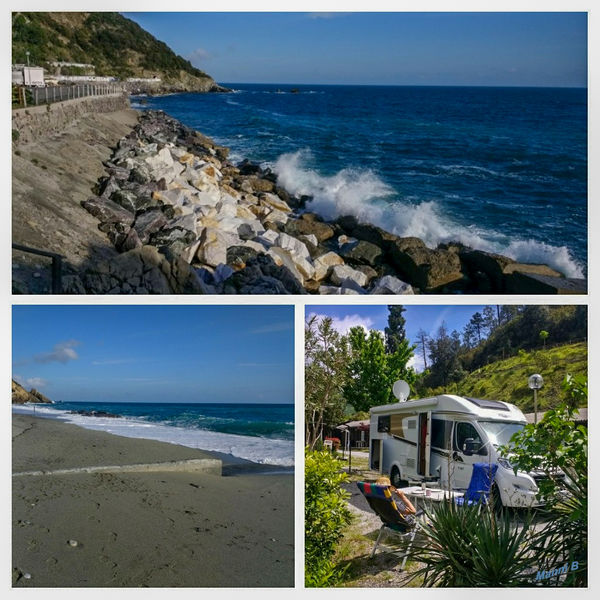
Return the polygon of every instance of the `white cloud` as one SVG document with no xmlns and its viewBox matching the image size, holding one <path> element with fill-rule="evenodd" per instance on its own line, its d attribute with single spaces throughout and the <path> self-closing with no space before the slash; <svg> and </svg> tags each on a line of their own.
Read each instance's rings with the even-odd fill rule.
<svg viewBox="0 0 600 600">
<path fill-rule="evenodd" d="M 342 318 L 332 317 L 332 325 L 336 331 L 344 335 L 345 335 L 349 332 L 351 328 L 359 326 L 367 331 L 371 330 L 374 322 L 371 318 L 358 315 L 347 315 Z M 327 317 L 327 315 L 321 315 L 313 313 L 308 316 L 311 318 L 316 315 L 318 322 Z"/>
<path fill-rule="evenodd" d="M 45 387 L 49 383 L 45 379 L 38 377 L 31 377 L 27 378 L 22 376 L 18 374 L 13 374 L 13 379 L 23 387 L 27 389 L 36 388 L 41 388 Z"/>
<path fill-rule="evenodd" d="M 109 365 L 128 364 L 138 362 L 137 359 L 129 358 L 123 359 L 109 359 L 92 361 L 92 365 L 96 366 L 103 365 Z"/>
<path fill-rule="evenodd" d="M 210 59 L 212 56 L 208 51 L 202 48 L 197 48 L 187 55 L 187 59 L 193 64 L 197 64 Z"/>
<path fill-rule="evenodd" d="M 54 347 L 52 352 L 38 354 L 34 356 L 34 361 L 40 363 L 44 363 L 57 362 L 66 363 L 72 360 L 78 360 L 78 355 L 74 349 L 80 343 L 76 340 L 69 340 L 67 341 L 58 343 Z"/>
<path fill-rule="evenodd" d="M 259 334 L 272 333 L 286 331 L 293 329 L 293 321 L 284 321 L 286 322 L 281 322 L 264 325 L 253 329 L 248 332 L 251 334 Z"/>
<path fill-rule="evenodd" d="M 45 379 L 38 377 L 30 377 L 32 378 L 27 378 L 25 381 L 27 386 L 33 388 L 41 388 L 46 387 L 48 383 Z"/>
</svg>

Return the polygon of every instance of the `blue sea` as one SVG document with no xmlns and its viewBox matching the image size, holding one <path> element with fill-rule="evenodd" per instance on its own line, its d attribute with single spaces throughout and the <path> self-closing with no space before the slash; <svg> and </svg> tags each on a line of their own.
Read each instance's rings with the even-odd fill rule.
<svg viewBox="0 0 600 600">
<path fill-rule="evenodd" d="M 294 404 L 252 404 L 190 403 L 62 402 L 57 404 L 13 405 L 13 412 L 59 419 L 89 429 L 104 431 L 126 437 L 150 439 L 227 454 L 256 463 L 289 467 L 294 465 Z M 99 411 L 119 415 L 118 418 L 81 415 L 70 411 Z"/>
<path fill-rule="evenodd" d="M 420 236 L 430 247 L 446 241 L 459 241 L 479 249 L 505 254 L 521 261 L 548 263 L 569 276 L 582 277 L 587 270 L 587 89 L 539 88 L 249 85 L 223 84 L 235 90 L 232 94 L 183 94 L 133 99 L 133 107 L 160 109 L 230 148 L 234 162 L 247 158 L 272 168 L 278 174 L 279 183 L 293 193 L 312 195 L 314 199 L 306 208 L 329 218 L 349 213 L 403 236 Z"/>
</svg>

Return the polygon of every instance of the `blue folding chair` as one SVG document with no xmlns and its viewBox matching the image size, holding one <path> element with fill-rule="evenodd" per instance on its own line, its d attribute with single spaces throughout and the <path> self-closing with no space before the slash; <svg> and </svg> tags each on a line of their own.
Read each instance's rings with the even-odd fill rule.
<svg viewBox="0 0 600 600">
<path fill-rule="evenodd" d="M 384 486 L 363 482 L 357 482 L 357 486 L 366 499 L 372 509 L 379 517 L 383 524 L 380 529 L 376 542 L 371 554 L 370 559 L 374 556 L 379 546 L 381 546 L 397 553 L 394 549 L 385 547 L 380 543 L 383 535 L 386 530 L 390 533 L 409 541 L 406 552 L 402 555 L 403 559 L 401 566 L 401 570 L 403 570 L 409 553 L 416 534 L 416 520 L 409 520 L 401 513 L 396 504 L 389 486 Z M 419 511 L 417 515 L 423 512 Z"/>
<path fill-rule="evenodd" d="M 472 476 L 468 487 L 463 497 L 454 499 L 457 505 L 469 504 L 488 504 L 491 491 L 498 465 L 493 463 L 474 463 L 473 466 Z"/>
</svg>

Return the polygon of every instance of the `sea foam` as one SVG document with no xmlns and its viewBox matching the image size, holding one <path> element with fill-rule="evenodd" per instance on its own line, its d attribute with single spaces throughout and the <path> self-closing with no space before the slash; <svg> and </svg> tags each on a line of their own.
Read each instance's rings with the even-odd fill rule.
<svg viewBox="0 0 600 600">
<path fill-rule="evenodd" d="M 531 239 L 518 239 L 498 232 L 487 230 L 475 224 L 460 224 L 444 213 L 439 204 L 434 201 L 406 202 L 396 190 L 382 180 L 376 172 L 367 168 L 345 168 L 332 175 L 323 175 L 309 165 L 314 162 L 309 148 L 294 152 L 282 154 L 273 165 L 279 184 L 293 194 L 313 196 L 310 209 L 328 220 L 344 215 L 352 215 L 364 222 L 371 223 L 402 237 L 414 236 L 421 238 L 430 248 L 445 242 L 459 242 L 476 249 L 501 254 L 522 262 L 544 263 L 569 277 L 584 277 L 583 268 L 576 262 L 567 246 L 555 246 Z"/>
<path fill-rule="evenodd" d="M 223 453 L 261 464 L 287 467 L 294 465 L 294 445 L 293 441 L 229 434 L 199 429 L 172 426 L 143 420 L 139 418 L 123 417 L 116 418 L 104 417 L 92 417 L 71 413 L 56 408 L 36 404 L 13 406 L 13 413 L 52 418 L 77 425 L 90 430 L 103 431 L 124 437 L 148 439 L 181 445 L 193 448 Z"/>
</svg>

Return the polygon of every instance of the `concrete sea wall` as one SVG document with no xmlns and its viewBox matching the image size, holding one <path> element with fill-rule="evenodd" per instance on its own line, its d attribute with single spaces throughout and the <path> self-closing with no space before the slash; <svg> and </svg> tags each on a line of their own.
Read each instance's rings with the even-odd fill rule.
<svg viewBox="0 0 600 600">
<path fill-rule="evenodd" d="M 101 96 L 92 96 L 70 100 L 52 104 L 35 106 L 12 111 L 13 142 L 18 145 L 33 142 L 44 136 L 59 133 L 75 120 L 90 113 L 108 113 L 130 108 L 128 95 L 119 93 Z"/>
</svg>

